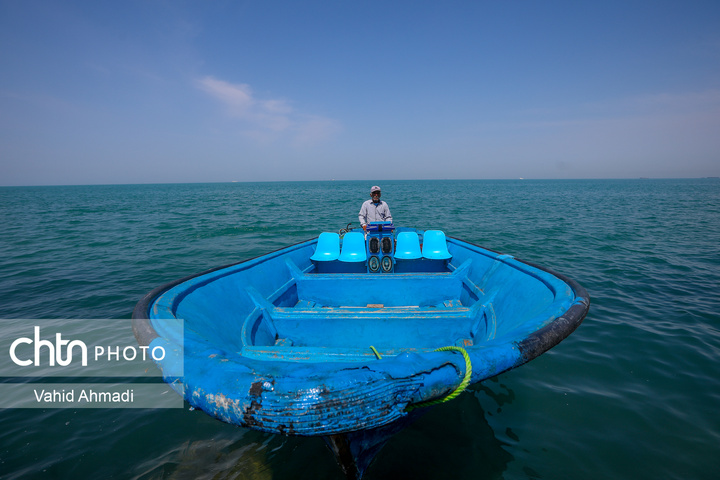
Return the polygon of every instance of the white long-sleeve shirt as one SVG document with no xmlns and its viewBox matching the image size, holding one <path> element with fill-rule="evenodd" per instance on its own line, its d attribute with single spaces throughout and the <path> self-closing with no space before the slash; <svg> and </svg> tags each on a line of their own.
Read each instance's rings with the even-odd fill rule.
<svg viewBox="0 0 720 480">
<path fill-rule="evenodd" d="M 359 214 L 359 221 L 361 225 L 365 225 L 371 222 L 392 221 L 392 217 L 388 206 L 386 202 L 382 201 L 374 204 L 372 200 L 367 200 L 362 205 Z"/>
</svg>

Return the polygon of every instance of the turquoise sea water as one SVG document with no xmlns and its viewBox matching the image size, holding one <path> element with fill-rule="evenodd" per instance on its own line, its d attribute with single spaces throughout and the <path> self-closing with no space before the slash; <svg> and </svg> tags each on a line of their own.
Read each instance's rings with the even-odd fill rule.
<svg viewBox="0 0 720 480">
<path fill-rule="evenodd" d="M 153 287 L 208 268 L 249 258 L 353 223 L 371 184 L 380 183 L 397 225 L 444 229 L 447 234 L 551 268 L 578 281 L 591 293 L 592 309 L 580 328 L 556 348 L 525 366 L 475 386 L 453 401 L 436 408 L 389 442 L 365 476 L 369 479 L 515 478 L 652 479 L 715 479 L 720 469 L 720 179 L 680 180 L 466 181 L 314 182 L 0 188 L 0 319 L 111 319 L 128 324 L 133 305 Z M 321 439 L 274 436 L 224 424 L 201 413 L 186 408 L 162 410 L 98 409 L 0 409 L 0 478 L 138 478 L 340 479 L 344 478 Z"/>
</svg>

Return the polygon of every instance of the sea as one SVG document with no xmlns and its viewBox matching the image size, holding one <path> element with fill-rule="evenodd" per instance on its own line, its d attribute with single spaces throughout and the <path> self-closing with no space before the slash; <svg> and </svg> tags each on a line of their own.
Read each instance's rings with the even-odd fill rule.
<svg viewBox="0 0 720 480">
<path fill-rule="evenodd" d="M 217 266 L 232 263 L 358 223 L 357 214 L 372 185 L 380 184 L 396 225 L 440 229 L 448 235 L 551 268 L 578 281 L 591 295 L 591 309 L 581 326 L 558 346 L 530 363 L 469 388 L 456 399 L 436 407 L 389 441 L 366 473 L 365 479 L 720 479 L 720 179 L 700 179 L 349 181 L 20 187 L 0 187 L 0 332 L 6 337 L 19 318 L 55 323 L 67 319 L 108 319 L 132 336 L 130 317 L 135 304 L 155 286 Z M 223 423 L 185 405 L 180 408 L 150 409 L 108 408 L 0 408 L 0 477 L 4 479 L 341 479 L 345 478 L 322 439 L 267 434 Z M 0 383 L 29 381 L 4 377 Z M 7 362 L 8 352 L 0 352 L 0 361 Z"/>
</svg>

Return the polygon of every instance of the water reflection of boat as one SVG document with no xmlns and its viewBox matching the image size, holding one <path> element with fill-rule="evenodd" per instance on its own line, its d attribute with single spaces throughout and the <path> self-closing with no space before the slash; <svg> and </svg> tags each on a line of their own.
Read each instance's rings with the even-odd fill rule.
<svg viewBox="0 0 720 480">
<path fill-rule="evenodd" d="M 182 378 L 173 373 L 177 360 L 170 355 L 158 363 L 166 378 L 192 406 L 226 422 L 273 433 L 325 437 L 349 478 L 359 478 L 387 439 L 409 424 L 424 408 L 458 395 L 465 387 L 521 365 L 555 346 L 579 325 L 590 307 L 587 292 L 574 281 L 541 267 L 452 238 L 438 231 L 423 231 L 380 224 L 373 227 L 366 238 L 357 230 L 342 237 L 331 233 L 247 261 L 215 269 L 159 287 L 144 297 L 133 312 L 133 327 L 140 345 L 184 346 Z M 182 319 L 183 331 L 178 330 L 178 319 Z"/>
</svg>

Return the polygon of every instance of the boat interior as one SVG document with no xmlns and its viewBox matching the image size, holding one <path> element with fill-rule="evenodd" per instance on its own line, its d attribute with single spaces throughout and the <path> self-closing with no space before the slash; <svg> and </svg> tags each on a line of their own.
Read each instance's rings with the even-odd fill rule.
<svg viewBox="0 0 720 480">
<path fill-rule="evenodd" d="M 365 361 L 412 351 L 427 351 L 450 345 L 465 347 L 486 345 L 501 336 L 518 333 L 518 329 L 531 331 L 552 320 L 568 307 L 572 294 L 566 284 L 553 276 L 513 259 L 446 236 L 443 232 L 408 229 L 381 230 L 366 235 L 361 231 L 350 231 L 341 238 L 338 234 L 323 233 L 319 237 L 252 260 L 207 273 L 178 284 L 157 298 L 151 308 L 151 319 L 176 318 L 184 320 L 186 340 L 200 348 L 209 345 L 230 357 L 235 355 L 269 361 Z"/>
</svg>

